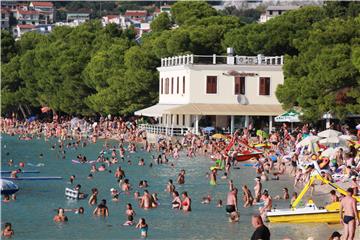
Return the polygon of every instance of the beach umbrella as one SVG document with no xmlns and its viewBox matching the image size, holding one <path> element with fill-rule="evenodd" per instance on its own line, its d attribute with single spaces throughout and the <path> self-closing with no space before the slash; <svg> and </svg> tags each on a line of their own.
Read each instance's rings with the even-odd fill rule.
<svg viewBox="0 0 360 240">
<path fill-rule="evenodd" d="M 218 133 L 213 135 L 212 134 L 212 138 L 217 139 L 224 139 L 227 137 L 225 135 Z"/>
<path fill-rule="evenodd" d="M 341 135 L 342 135 L 342 133 L 338 131 L 330 129 L 328 129 L 319 133 L 318 134 L 319 137 L 326 138 L 337 137 Z"/>
<path fill-rule="evenodd" d="M 299 115 L 300 117 L 300 113 L 296 111 L 293 109 L 292 109 L 288 111 L 279 116 L 275 117 L 275 122 L 289 122 L 291 123 L 296 122 L 300 122 Z"/>
<path fill-rule="evenodd" d="M 326 157 L 330 157 L 334 155 L 336 153 L 337 149 L 331 147 L 329 148 L 328 148 L 321 153 L 321 156 Z"/>
<path fill-rule="evenodd" d="M 317 136 L 309 135 L 311 136 L 308 136 L 301 141 L 297 144 L 297 147 L 302 147 L 310 145 L 314 143 L 315 143 L 321 139 Z"/>
<path fill-rule="evenodd" d="M 354 135 L 342 135 L 338 137 L 342 140 L 348 141 L 355 140 L 358 138 Z"/>
<path fill-rule="evenodd" d="M 80 119 L 76 117 L 75 117 L 73 118 L 72 118 L 70 122 L 71 128 L 76 128 L 78 124 L 80 121 Z"/>
<path fill-rule="evenodd" d="M 340 138 L 338 137 L 330 137 L 322 139 L 318 142 L 321 144 L 327 145 L 332 144 L 336 144 L 340 143 Z"/>
<path fill-rule="evenodd" d="M 11 181 L 3 179 L 0 179 L 1 189 L 1 194 L 9 195 L 13 194 L 19 190 L 19 188 L 16 184 Z"/>
</svg>

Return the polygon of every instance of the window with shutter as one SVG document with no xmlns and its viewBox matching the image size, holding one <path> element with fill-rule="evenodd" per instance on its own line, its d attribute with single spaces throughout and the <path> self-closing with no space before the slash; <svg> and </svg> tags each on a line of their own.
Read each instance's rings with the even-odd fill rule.
<svg viewBox="0 0 360 240">
<path fill-rule="evenodd" d="M 163 78 L 161 78 L 160 87 L 160 91 L 162 95 L 163 93 Z"/>
<path fill-rule="evenodd" d="M 166 78 L 165 81 L 165 94 L 169 94 L 169 78 Z"/>
<path fill-rule="evenodd" d="M 239 95 L 240 94 L 244 95 L 245 93 L 245 77 L 235 77 L 235 95 Z"/>
<path fill-rule="evenodd" d="M 217 92 L 217 76 L 207 76 L 207 80 L 206 93 L 209 94 L 216 94 Z"/>
<path fill-rule="evenodd" d="M 183 87 L 182 85 L 183 89 L 183 94 L 185 94 L 185 76 L 183 76 Z"/>
<path fill-rule="evenodd" d="M 259 82 L 259 95 L 270 95 L 270 78 L 268 77 L 260 77 Z"/>
<path fill-rule="evenodd" d="M 178 95 L 180 90 L 179 89 L 179 77 L 177 77 L 177 93 Z"/>
<path fill-rule="evenodd" d="M 171 78 L 171 94 L 175 93 L 174 92 L 174 78 Z"/>
</svg>

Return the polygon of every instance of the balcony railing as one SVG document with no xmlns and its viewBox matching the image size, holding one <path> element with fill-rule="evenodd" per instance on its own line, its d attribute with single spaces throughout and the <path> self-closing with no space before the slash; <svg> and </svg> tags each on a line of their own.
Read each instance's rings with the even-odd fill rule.
<svg viewBox="0 0 360 240">
<path fill-rule="evenodd" d="M 152 134 L 156 134 L 170 136 L 184 136 L 185 133 L 189 131 L 191 132 L 195 132 L 193 128 L 183 127 L 171 126 L 167 126 L 155 124 L 140 124 L 139 127 L 144 130 L 148 133 Z"/>
<path fill-rule="evenodd" d="M 215 64 L 243 65 L 284 65 L 284 60 L 283 56 L 265 56 L 260 54 L 256 56 L 237 56 L 215 55 L 217 54 L 209 55 L 196 55 L 190 54 L 188 55 L 177 56 L 165 58 L 161 58 L 161 67 L 165 67 L 185 65 L 200 64 L 204 64 L 208 65 Z"/>
</svg>

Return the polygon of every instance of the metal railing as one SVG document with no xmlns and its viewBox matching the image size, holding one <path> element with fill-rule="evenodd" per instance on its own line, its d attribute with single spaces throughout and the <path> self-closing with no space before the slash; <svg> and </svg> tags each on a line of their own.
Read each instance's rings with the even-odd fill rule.
<svg viewBox="0 0 360 240">
<path fill-rule="evenodd" d="M 183 136 L 186 132 L 191 131 L 189 132 L 194 132 L 194 129 L 192 128 L 185 127 L 171 126 L 167 126 L 155 124 L 140 124 L 139 127 L 144 130 L 146 131 L 146 133 L 163 135 L 170 136 Z"/>
<path fill-rule="evenodd" d="M 196 64 L 218 64 L 241 65 L 284 65 L 284 60 L 283 56 L 265 56 L 260 54 L 256 56 L 237 56 L 215 55 L 217 54 L 209 55 L 195 55 L 191 54 L 191 55 L 176 56 L 172 57 L 162 58 L 161 61 L 161 67 L 165 67 L 185 65 Z"/>
</svg>

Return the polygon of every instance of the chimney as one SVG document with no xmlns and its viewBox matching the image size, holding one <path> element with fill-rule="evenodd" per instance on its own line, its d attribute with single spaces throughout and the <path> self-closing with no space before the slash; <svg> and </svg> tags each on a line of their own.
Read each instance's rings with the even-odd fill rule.
<svg viewBox="0 0 360 240">
<path fill-rule="evenodd" d="M 233 65 L 235 64 L 234 49 L 232 47 L 228 47 L 227 50 L 227 64 L 229 65 Z"/>
</svg>

